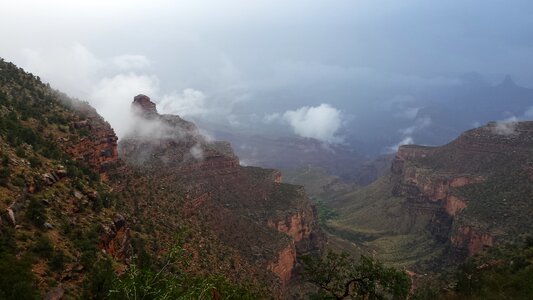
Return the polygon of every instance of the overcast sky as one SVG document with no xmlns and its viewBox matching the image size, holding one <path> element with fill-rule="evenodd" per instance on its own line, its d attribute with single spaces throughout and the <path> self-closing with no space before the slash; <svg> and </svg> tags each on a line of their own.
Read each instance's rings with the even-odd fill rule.
<svg viewBox="0 0 533 300">
<path fill-rule="evenodd" d="M 116 114 L 138 93 L 146 93 L 158 102 L 160 111 L 177 113 L 194 118 L 223 119 L 238 127 L 244 118 L 292 128 L 296 134 L 332 141 L 339 141 L 338 131 L 347 120 L 358 117 L 365 105 L 375 99 L 370 91 L 401 87 L 453 85 L 459 80 L 450 74 L 475 71 L 496 82 L 509 73 L 520 85 L 533 87 L 533 1 L 465 0 L 430 1 L 426 0 L 352 0 L 348 1 L 278 0 L 189 1 L 83 0 L 15 0 L 2 0 L 0 12 L 0 56 L 28 69 L 73 96 L 89 100 L 112 124 L 120 134 L 123 130 Z M 321 124 L 315 131 L 308 129 L 314 124 Z M 329 123 L 323 116 L 333 118 Z"/>
</svg>

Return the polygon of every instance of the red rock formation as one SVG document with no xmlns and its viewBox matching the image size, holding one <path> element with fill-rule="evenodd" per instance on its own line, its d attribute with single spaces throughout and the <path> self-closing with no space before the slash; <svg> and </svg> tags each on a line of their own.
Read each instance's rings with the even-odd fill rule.
<svg viewBox="0 0 533 300">
<path fill-rule="evenodd" d="M 77 141 L 72 142 L 68 141 L 63 143 L 65 150 L 72 158 L 85 163 L 101 175 L 104 180 L 106 179 L 106 172 L 110 164 L 118 160 L 117 141 L 118 139 L 110 125 L 106 122 L 93 110 L 88 109 L 82 112 L 88 117 L 85 120 L 74 123 L 73 127 L 80 130 L 84 130 L 88 132 L 88 137 L 83 137 Z"/>
<path fill-rule="evenodd" d="M 461 198 L 451 195 L 446 198 L 446 200 L 444 204 L 444 209 L 447 214 L 451 216 L 454 216 L 459 212 L 465 208 L 466 208 L 466 203 Z"/>
<path fill-rule="evenodd" d="M 194 124 L 172 115 L 158 115 L 154 104 L 145 96 L 135 97 L 133 104 L 140 116 L 148 117 L 152 122 L 159 122 L 167 131 L 165 135 L 153 136 L 131 136 L 121 139 L 119 153 L 126 162 L 138 166 L 149 166 L 151 170 L 156 170 L 160 181 L 178 182 L 185 199 L 179 210 L 183 217 L 194 218 L 198 215 L 209 216 L 207 220 L 203 219 L 203 225 L 209 227 L 221 240 L 237 250 L 253 264 L 259 265 L 275 273 L 284 286 L 291 280 L 297 255 L 317 249 L 320 237 L 316 213 L 304 192 L 300 188 L 281 183 L 281 171 L 240 166 L 238 159 L 233 152 L 229 143 L 223 142 L 208 142 L 200 133 Z"/>
<path fill-rule="evenodd" d="M 158 115 L 155 103 L 151 102 L 149 97 L 145 95 L 140 94 L 136 96 L 135 96 L 132 104 L 132 108 L 136 114 L 137 113 L 138 113 L 145 117 L 154 117 Z"/>
<path fill-rule="evenodd" d="M 451 241 L 454 248 L 461 252 L 466 252 L 467 256 L 471 256 L 481 251 L 487 247 L 493 246 L 493 239 L 491 235 L 487 233 L 481 233 L 469 226 L 461 226 L 454 232 L 451 238 Z"/>
<path fill-rule="evenodd" d="M 306 211 L 298 211 L 297 213 L 292 215 L 288 215 L 284 220 L 275 221 L 269 220 L 267 226 L 275 228 L 279 231 L 285 233 L 291 237 L 296 243 L 306 238 L 308 238 L 311 233 L 310 223 L 306 215 Z"/>
<path fill-rule="evenodd" d="M 278 256 L 276 261 L 269 264 L 267 268 L 278 276 L 282 285 L 282 287 L 286 287 L 292 277 L 292 272 L 295 265 L 296 257 L 296 251 L 293 244 L 289 245 L 278 253 Z"/>
<path fill-rule="evenodd" d="M 100 237 L 100 241 L 98 247 L 114 258 L 121 261 L 127 262 L 129 259 L 131 253 L 130 249 L 131 245 L 130 228 L 126 225 L 125 219 L 121 216 L 117 215 L 110 226 L 104 226 L 105 233 Z"/>
<path fill-rule="evenodd" d="M 436 148 L 432 148 L 410 145 L 408 146 L 401 146 L 395 158 L 392 168 L 393 173 L 399 175 L 399 182 L 395 188 L 395 194 L 406 196 L 409 205 L 414 208 L 420 213 L 433 214 L 430 230 L 437 240 L 450 242 L 457 253 L 464 253 L 471 256 L 485 247 L 492 245 L 492 238 L 486 234 L 478 234 L 469 227 L 454 231 L 452 225 L 454 218 L 467 207 L 467 201 L 451 193 L 451 189 L 481 182 L 485 179 L 481 176 L 469 176 L 448 174 L 444 175 L 408 162 L 431 157 Z M 428 206 L 431 202 L 433 206 Z"/>
</svg>

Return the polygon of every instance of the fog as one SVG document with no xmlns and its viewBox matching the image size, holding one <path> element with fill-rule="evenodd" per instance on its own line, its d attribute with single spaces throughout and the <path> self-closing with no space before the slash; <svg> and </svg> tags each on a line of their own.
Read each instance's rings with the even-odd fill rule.
<svg viewBox="0 0 533 300">
<path fill-rule="evenodd" d="M 379 139 L 373 149 L 389 151 L 401 143 L 432 142 L 427 130 L 440 124 L 434 114 L 429 114 L 427 104 L 452 90 L 470 83 L 478 77 L 489 86 L 496 85 L 509 73 L 519 86 L 533 87 L 533 1 L 427 1 L 417 0 L 395 1 L 311 1 L 262 1 L 151 1 L 55 0 L 47 1 L 3 0 L 0 12 L 0 56 L 21 66 L 70 95 L 89 101 L 115 128 L 119 137 L 127 132 L 129 125 L 125 111 L 136 94 L 144 93 L 156 101 L 160 112 L 177 114 L 207 124 L 222 124 L 233 131 L 294 134 L 333 143 L 358 143 L 373 138 Z M 513 117 L 506 108 L 487 117 L 503 119 Z M 486 120 L 470 117 L 462 128 Z M 527 105 L 517 117 L 532 116 Z"/>
</svg>

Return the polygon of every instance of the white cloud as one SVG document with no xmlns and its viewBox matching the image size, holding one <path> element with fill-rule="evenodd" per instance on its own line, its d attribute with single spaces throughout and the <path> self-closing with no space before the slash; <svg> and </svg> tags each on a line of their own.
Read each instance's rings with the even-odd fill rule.
<svg viewBox="0 0 533 300">
<path fill-rule="evenodd" d="M 400 131 L 403 135 L 408 136 L 412 135 L 416 132 L 426 128 L 431 125 L 432 121 L 430 117 L 428 116 L 423 116 L 423 117 L 416 119 L 414 124 L 411 126 L 400 130 Z"/>
<path fill-rule="evenodd" d="M 424 117 L 417 118 L 412 126 L 399 130 L 402 135 L 402 140 L 396 144 L 386 148 L 386 152 L 390 153 L 394 153 L 398 150 L 399 146 L 409 144 L 414 144 L 414 139 L 412 136 L 417 132 L 430 126 L 433 120 L 428 116 L 422 116 Z"/>
<path fill-rule="evenodd" d="M 86 96 L 94 82 L 94 78 L 99 70 L 104 67 L 105 63 L 93 55 L 86 47 L 79 43 L 75 43 L 67 47 L 54 47 L 46 49 L 32 49 L 26 48 L 21 51 L 22 59 L 22 67 L 49 82 L 55 87 L 72 96 L 81 97 Z"/>
<path fill-rule="evenodd" d="M 54 47 L 46 49 L 25 49 L 22 53 L 22 66 L 26 69 L 37 74 L 45 81 L 49 82 L 53 87 L 65 92 L 70 96 L 86 100 L 110 123 L 120 139 L 130 133 L 141 135 L 157 129 L 160 124 L 149 124 L 137 118 L 129 109 L 135 95 L 140 94 L 148 95 L 155 103 L 159 98 L 158 112 L 163 113 L 178 114 L 184 116 L 195 116 L 207 113 L 205 101 L 206 97 L 203 92 L 187 88 L 180 93 L 174 92 L 166 94 L 161 91 L 158 77 L 147 73 L 143 70 L 150 65 L 149 59 L 142 55 L 125 54 L 107 58 L 99 58 L 80 43 L 66 47 Z"/>
<path fill-rule="evenodd" d="M 314 107 L 305 106 L 295 110 L 286 111 L 283 115 L 283 119 L 289 123 L 295 133 L 303 137 L 307 137 L 329 142 L 338 142 L 343 141 L 341 137 L 337 135 L 338 130 L 342 127 L 342 118 L 341 111 L 327 104 L 321 104 L 321 105 Z"/>
<path fill-rule="evenodd" d="M 106 77 L 96 82 L 91 92 L 88 97 L 89 101 L 95 108 L 112 126 L 116 132 L 117 136 L 122 137 L 131 131 L 137 121 L 130 110 L 130 106 L 135 95 L 140 94 L 152 95 L 156 94 L 159 88 L 158 78 L 154 76 L 140 75 L 133 73 L 119 74 L 112 77 Z"/>
<path fill-rule="evenodd" d="M 198 90 L 189 88 L 184 90 L 180 93 L 174 92 L 171 94 L 164 95 L 161 100 L 157 102 L 159 110 L 163 113 L 172 114 L 176 114 L 182 116 L 199 116 L 208 113 L 208 110 L 206 106 L 206 97 L 204 93 Z"/>
<path fill-rule="evenodd" d="M 400 142 L 388 148 L 388 152 L 391 153 L 397 152 L 398 148 L 402 145 L 405 145 L 414 144 L 414 140 L 412 137 L 408 136 L 408 137 L 403 138 Z"/>
<path fill-rule="evenodd" d="M 200 144 L 195 144 L 190 150 L 190 154 L 192 155 L 194 159 L 199 160 L 203 160 L 204 158 L 204 153 L 202 148 Z"/>
<path fill-rule="evenodd" d="M 147 67 L 150 65 L 150 61 L 145 56 L 141 55 L 123 54 L 125 55 L 120 55 L 113 58 L 112 61 L 114 65 L 120 69 L 125 70 L 138 69 L 142 69 Z"/>
<path fill-rule="evenodd" d="M 507 135 L 512 135 L 516 133 L 515 129 L 517 124 L 518 120 L 515 116 L 512 116 L 504 120 L 498 121 L 495 123 L 494 127 L 491 128 L 493 133 L 495 134 L 509 136 Z"/>
</svg>

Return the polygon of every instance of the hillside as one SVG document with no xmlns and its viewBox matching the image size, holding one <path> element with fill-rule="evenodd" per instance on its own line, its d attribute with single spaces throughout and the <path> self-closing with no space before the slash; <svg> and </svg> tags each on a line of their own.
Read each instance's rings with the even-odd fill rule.
<svg viewBox="0 0 533 300">
<path fill-rule="evenodd" d="M 138 95 L 133 103 L 133 107 L 141 117 L 159 129 L 158 137 L 137 135 L 128 136 L 119 142 L 119 152 L 133 172 L 138 172 L 141 176 L 130 178 L 130 182 L 123 184 L 122 173 L 116 174 L 117 191 L 125 196 L 139 199 L 131 209 L 134 218 L 150 220 L 150 225 L 160 232 L 167 232 L 169 237 L 179 223 L 176 219 L 185 220 L 189 226 L 197 226 L 213 235 L 219 242 L 231 248 L 243 262 L 249 266 L 250 272 L 246 273 L 241 270 L 227 270 L 242 280 L 254 274 L 277 275 L 269 281 L 279 281 L 282 288 L 289 286 L 297 255 L 318 251 L 322 239 L 315 211 L 301 187 L 281 183 L 281 173 L 275 170 L 241 166 L 228 143 L 208 141 L 201 135 L 195 125 L 175 116 L 158 114 L 154 105 L 146 96 Z M 154 242 L 161 243 L 159 236 Z"/>
<path fill-rule="evenodd" d="M 485 126 L 467 131 L 449 144 L 439 147 L 427 147 L 411 145 L 400 147 L 392 164 L 390 173 L 365 188 L 338 196 L 329 202 L 331 207 L 339 215 L 328 223 L 329 230 L 346 239 L 364 247 L 389 263 L 413 267 L 418 270 L 434 270 L 448 264 L 461 261 L 489 247 L 512 241 L 519 236 L 532 232 L 533 225 L 529 217 L 533 214 L 531 165 L 533 140 L 533 122 L 490 123 Z"/>
<path fill-rule="evenodd" d="M 137 113 L 139 128 L 132 129 L 133 134 L 119 141 L 110 126 L 87 103 L 72 99 L 42 83 L 39 78 L 1 60 L 0 65 L 0 215 L 2 274 L 18 274 L 0 277 L 0 297 L 10 299 L 106 298 L 110 289 L 116 289 L 115 298 L 127 297 L 128 284 L 135 284 L 141 293 L 148 292 L 156 286 L 144 286 L 146 279 L 162 272 L 161 279 L 151 282 L 158 285 L 157 290 L 195 298 L 200 293 L 209 292 L 215 298 L 229 294 L 250 298 L 278 298 L 288 296 L 289 287 L 295 291 L 301 282 L 292 274 L 300 255 L 319 251 L 323 240 L 314 208 L 301 187 L 281 183 L 280 171 L 240 166 L 228 143 L 209 141 L 199 134 L 195 125 L 176 116 L 158 114 L 154 104 L 144 95 L 136 97 L 132 107 Z"/>
</svg>

